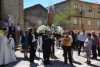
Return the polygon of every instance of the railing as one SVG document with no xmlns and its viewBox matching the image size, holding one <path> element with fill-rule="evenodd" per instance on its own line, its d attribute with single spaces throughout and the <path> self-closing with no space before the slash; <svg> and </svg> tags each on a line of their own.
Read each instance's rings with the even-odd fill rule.
<svg viewBox="0 0 100 67">
<path fill-rule="evenodd" d="M 77 24 L 73 24 L 73 28 L 79 28 L 79 25 Z"/>
<path fill-rule="evenodd" d="M 84 16 L 84 11 L 82 10 L 83 11 L 77 10 L 76 11 L 76 16 Z"/>
</svg>

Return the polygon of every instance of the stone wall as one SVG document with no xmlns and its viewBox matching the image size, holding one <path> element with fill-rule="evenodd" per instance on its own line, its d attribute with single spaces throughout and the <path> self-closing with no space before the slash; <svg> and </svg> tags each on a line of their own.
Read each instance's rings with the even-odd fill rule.
<svg viewBox="0 0 100 67">
<path fill-rule="evenodd" d="M 38 26 L 38 20 L 41 20 L 42 22 L 42 24 L 44 24 L 44 20 L 47 19 L 47 10 L 40 5 L 37 5 L 24 9 L 24 13 L 25 21 L 25 27 L 26 31 L 28 27 L 31 28 L 37 28 Z M 40 10 L 40 14 L 38 16 L 38 10 Z"/>
<path fill-rule="evenodd" d="M 23 10 L 23 0 L 2 0 L 2 18 L 4 19 L 8 19 L 8 15 L 12 15 L 14 19 L 14 23 L 16 27 L 17 23 L 20 23 L 21 24 L 21 28 L 25 27 L 23 26 L 24 24 L 23 25 L 24 19 L 23 13 L 24 15 Z"/>
</svg>

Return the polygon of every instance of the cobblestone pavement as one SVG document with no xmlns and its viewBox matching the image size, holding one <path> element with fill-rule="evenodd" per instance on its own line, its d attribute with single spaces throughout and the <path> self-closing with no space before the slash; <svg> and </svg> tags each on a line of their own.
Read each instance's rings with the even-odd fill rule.
<svg viewBox="0 0 100 67">
<path fill-rule="evenodd" d="M 40 54 L 40 58 L 39 56 L 39 52 L 36 53 L 37 57 L 35 57 L 35 63 L 30 66 L 30 64 L 28 60 L 29 59 L 24 59 L 23 57 L 23 53 L 19 52 L 21 51 L 16 51 L 15 53 L 17 57 L 17 59 L 18 61 L 14 63 L 9 64 L 5 66 L 0 66 L 0 67 L 100 67 L 100 57 L 98 57 L 98 60 L 91 60 L 91 65 L 87 65 L 86 62 L 85 64 L 86 58 L 84 58 L 84 56 L 83 52 L 81 52 L 81 56 L 79 56 L 77 55 L 77 51 L 74 51 L 74 63 L 73 61 L 74 66 L 68 65 L 69 64 L 65 65 L 63 63 L 63 58 L 62 53 L 63 53 L 62 49 L 58 49 L 56 48 L 55 52 L 57 53 L 55 53 L 56 57 L 51 58 L 51 60 L 52 66 L 50 65 L 44 66 L 42 62 L 43 61 L 42 58 L 43 57 L 41 52 Z"/>
</svg>

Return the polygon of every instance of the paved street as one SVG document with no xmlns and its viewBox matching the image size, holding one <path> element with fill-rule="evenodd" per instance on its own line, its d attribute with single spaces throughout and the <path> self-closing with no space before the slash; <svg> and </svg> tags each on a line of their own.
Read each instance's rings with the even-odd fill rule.
<svg viewBox="0 0 100 67">
<path fill-rule="evenodd" d="M 31 66 L 30 65 L 28 61 L 28 59 L 24 59 L 23 57 L 23 53 L 22 53 L 19 51 L 14 52 L 16 53 L 17 59 L 18 61 L 16 63 L 12 63 L 6 66 L 0 66 L 1 67 L 72 67 L 76 66 L 77 67 L 100 67 L 100 57 L 98 57 L 98 60 L 91 60 L 91 65 L 87 65 L 86 62 L 85 64 L 86 58 L 84 58 L 84 55 L 82 51 L 81 56 L 79 56 L 77 55 L 77 51 L 74 51 L 74 65 L 75 66 L 68 65 L 64 65 L 63 63 L 63 59 L 62 52 L 63 54 L 62 49 L 57 49 L 56 47 L 56 54 L 55 52 L 56 57 L 54 57 L 51 59 L 52 65 L 53 66 L 50 65 L 44 66 L 42 62 L 42 57 L 43 57 L 41 52 L 40 54 L 40 59 L 39 56 L 39 52 L 35 53 L 37 54 L 37 57 L 35 57 L 35 64 L 34 64 Z"/>
</svg>

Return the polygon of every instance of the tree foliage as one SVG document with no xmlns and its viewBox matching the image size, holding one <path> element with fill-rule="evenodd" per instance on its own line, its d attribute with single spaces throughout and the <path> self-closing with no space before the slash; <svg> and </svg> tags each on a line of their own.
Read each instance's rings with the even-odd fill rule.
<svg viewBox="0 0 100 67">
<path fill-rule="evenodd" d="M 61 23 L 67 24 L 71 24 L 72 20 L 71 17 L 74 15 L 76 15 L 76 10 L 74 9 L 72 9 L 68 7 L 67 6 L 64 10 L 64 12 L 59 11 L 57 12 L 56 13 L 54 17 L 54 24 L 59 25 Z"/>
</svg>

